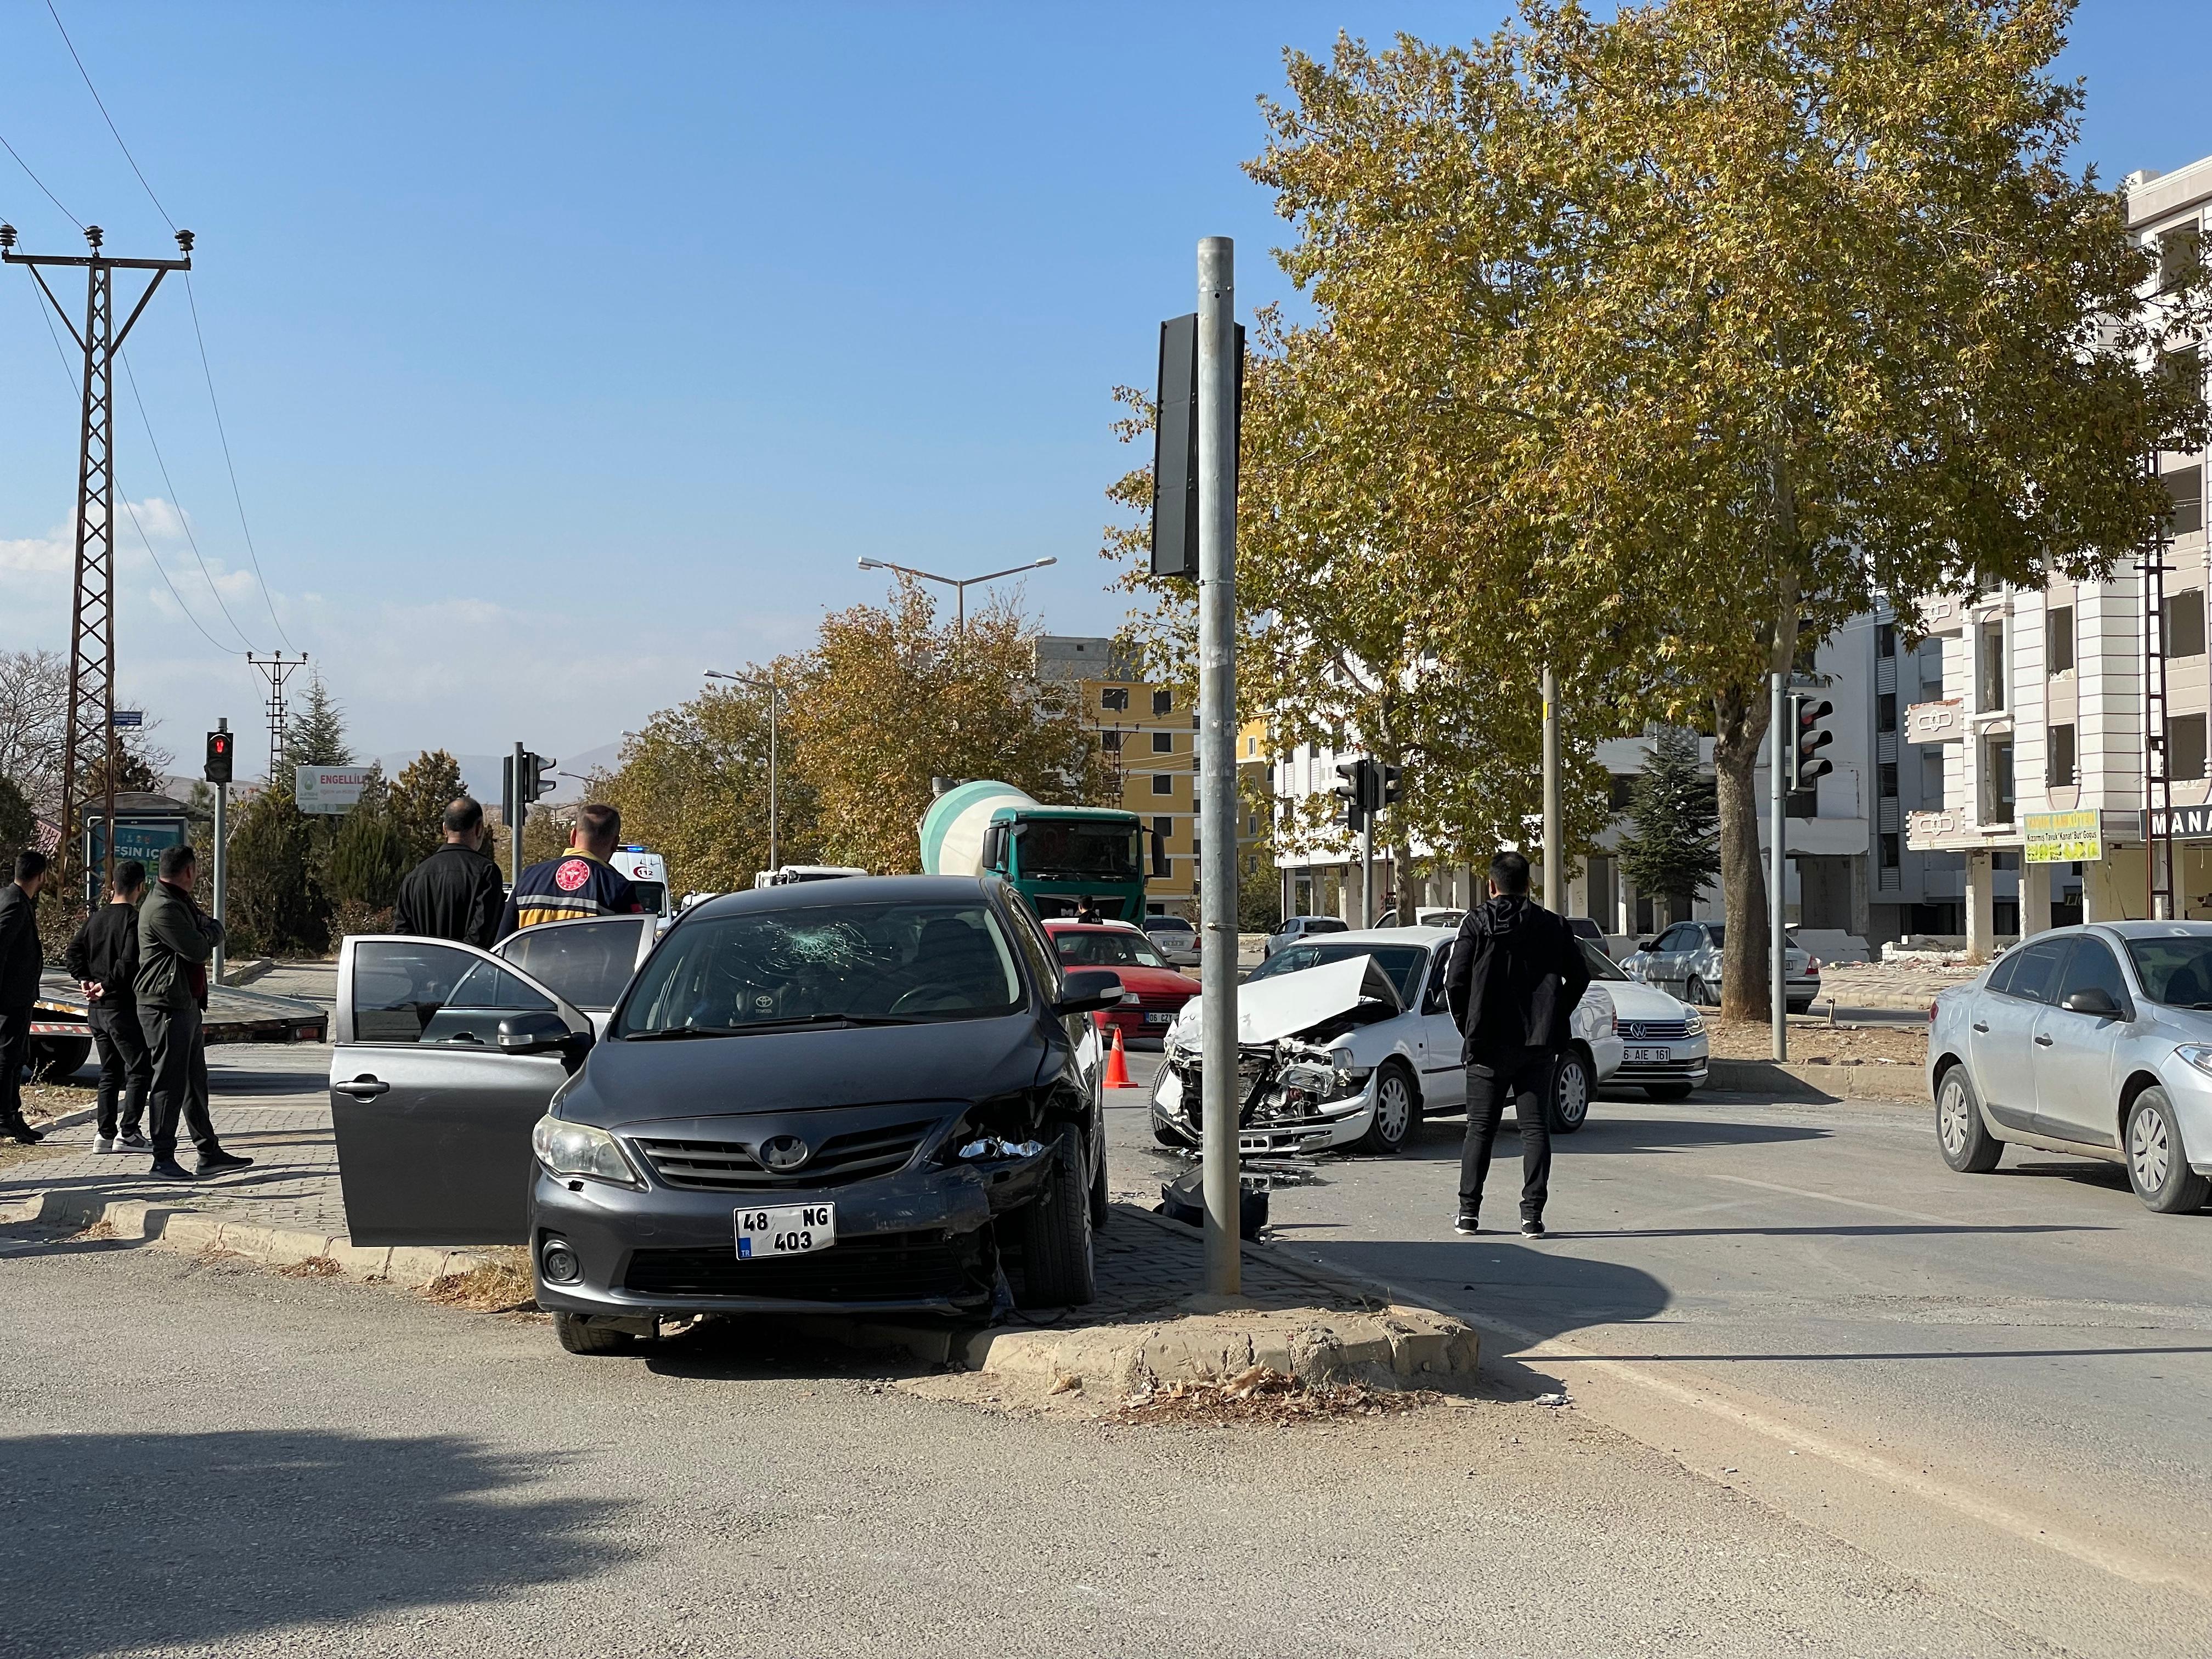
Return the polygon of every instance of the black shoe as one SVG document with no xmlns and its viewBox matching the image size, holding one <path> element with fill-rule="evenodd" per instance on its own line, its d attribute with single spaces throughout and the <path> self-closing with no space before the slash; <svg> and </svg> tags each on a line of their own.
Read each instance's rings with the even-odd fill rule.
<svg viewBox="0 0 2212 1659">
<path fill-rule="evenodd" d="M 21 1116 L 16 1116 L 0 1126 L 0 1133 L 4 1133 L 9 1139 L 18 1144 L 27 1146 L 39 1144 L 45 1137 L 44 1133 L 33 1128 Z"/>
<path fill-rule="evenodd" d="M 191 1181 L 196 1178 L 191 1172 L 185 1170 L 173 1158 L 155 1158 L 149 1173 L 153 1177 L 175 1181 Z"/>
<path fill-rule="evenodd" d="M 1520 1231 L 1524 1236 L 1534 1238 L 1546 1237 L 1546 1229 L 1540 1218 L 1530 1217 L 1522 1219 L 1520 1224 Z"/>
<path fill-rule="evenodd" d="M 147 1151 L 150 1149 L 150 1142 L 143 1133 L 137 1130 L 125 1130 L 116 1139 L 118 1147 L 139 1151 Z"/>
<path fill-rule="evenodd" d="M 1472 1214 L 1461 1214 L 1455 1222 L 1455 1232 L 1462 1235 L 1474 1235 L 1480 1232 L 1479 1218 Z"/>
<path fill-rule="evenodd" d="M 223 1173 L 252 1166 L 255 1160 L 248 1157 L 232 1154 L 220 1150 L 213 1153 L 201 1156 L 198 1162 L 198 1174 L 203 1176 Z"/>
</svg>

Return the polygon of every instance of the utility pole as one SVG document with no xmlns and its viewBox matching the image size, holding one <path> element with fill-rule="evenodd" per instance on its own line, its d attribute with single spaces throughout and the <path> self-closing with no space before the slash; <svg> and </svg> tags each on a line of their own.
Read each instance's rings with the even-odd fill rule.
<svg viewBox="0 0 2212 1659">
<path fill-rule="evenodd" d="M 270 742 L 270 782 L 273 787 L 279 783 L 278 772 L 283 762 L 287 735 L 287 714 L 283 687 L 285 679 L 306 664 L 308 656 L 303 652 L 289 660 L 280 651 L 266 656 L 248 653 L 249 664 L 261 672 L 269 682 L 270 690 L 265 708 Z"/>
<path fill-rule="evenodd" d="M 1542 876 L 1545 905 L 1557 915 L 1566 915 L 1565 887 L 1560 793 L 1560 758 L 1556 678 L 1553 669 L 1547 665 L 1541 675 L 1542 814 Z"/>
<path fill-rule="evenodd" d="M 191 270 L 191 232 L 175 232 L 180 257 L 176 259 L 112 258 L 102 252 L 104 234 L 97 225 L 84 227 L 88 255 L 19 254 L 13 225 L 0 223 L 0 261 L 25 265 L 80 349 L 82 357 L 80 456 L 58 854 L 65 866 L 85 817 L 78 793 L 95 764 L 105 778 L 103 884 L 112 889 L 116 843 L 112 723 L 115 665 L 112 360 L 167 272 Z M 86 274 L 86 300 L 82 329 L 46 281 L 45 268 L 82 269 Z M 117 270 L 149 271 L 147 284 L 119 329 L 114 325 L 112 273 Z"/>
<path fill-rule="evenodd" d="M 1241 1291 L 1241 1163 L 1239 1146 L 1239 1049 L 1237 1021 L 1237 911 L 1235 607 L 1234 588 L 1240 352 L 1234 315 L 1233 242 L 1227 237 L 1209 237 L 1198 243 L 1198 312 L 1200 780 L 1203 787 L 1200 885 L 1203 1051 L 1201 1062 L 1205 1284 L 1211 1295 L 1232 1297 Z"/>
<path fill-rule="evenodd" d="M 769 809 L 767 830 L 768 854 L 767 867 L 771 873 L 779 868 L 778 752 L 778 704 L 785 692 L 774 675 L 762 678 L 721 671 L 704 671 L 704 678 L 728 680 L 767 690 L 769 696 Z M 875 562 L 862 560 L 864 567 Z"/>
<path fill-rule="evenodd" d="M 230 787 L 228 746 L 224 750 L 224 776 L 216 781 L 216 800 L 212 867 L 212 914 L 218 925 L 226 924 L 227 888 L 228 794 Z M 220 941 L 214 946 L 213 964 L 214 983 L 222 985 L 227 962 L 227 946 Z M 217 732 L 227 734 L 229 729 L 227 717 L 218 717 Z"/>
<path fill-rule="evenodd" d="M 1784 915 L 1786 819 L 1786 773 L 1795 749 L 1795 730 L 1785 735 L 1785 675 L 1778 672 L 1771 675 L 1771 797 L 1770 961 L 1769 964 L 1772 1058 L 1778 1062 L 1788 1059 L 1785 946 L 1786 941 Z"/>
</svg>

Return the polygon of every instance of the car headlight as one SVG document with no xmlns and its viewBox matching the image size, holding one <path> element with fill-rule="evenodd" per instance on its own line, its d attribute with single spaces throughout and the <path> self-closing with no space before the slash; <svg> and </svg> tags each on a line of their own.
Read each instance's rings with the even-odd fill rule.
<svg viewBox="0 0 2212 1659">
<path fill-rule="evenodd" d="M 601 1128 L 549 1115 L 539 1118 L 532 1133 L 532 1152 L 543 1167 L 555 1176 L 565 1178 L 585 1178 L 636 1188 L 644 1184 L 614 1135 Z"/>
<path fill-rule="evenodd" d="M 1685 1034 L 1688 1036 L 1702 1035 L 1705 1030 L 1705 1022 L 1700 1012 L 1693 1007 L 1683 1004 Z"/>
<path fill-rule="evenodd" d="M 2188 1044 L 2176 1048 L 2176 1057 L 2184 1060 L 2202 1072 L 2212 1076 L 2212 1045 Z"/>
</svg>

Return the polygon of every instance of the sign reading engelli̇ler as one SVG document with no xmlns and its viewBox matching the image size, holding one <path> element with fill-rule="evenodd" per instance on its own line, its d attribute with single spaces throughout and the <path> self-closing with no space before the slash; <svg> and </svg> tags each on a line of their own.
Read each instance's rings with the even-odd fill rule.
<svg viewBox="0 0 2212 1659">
<path fill-rule="evenodd" d="M 372 769 L 295 767 L 295 799 L 302 813 L 340 816 L 351 811 L 358 803 Z"/>
</svg>

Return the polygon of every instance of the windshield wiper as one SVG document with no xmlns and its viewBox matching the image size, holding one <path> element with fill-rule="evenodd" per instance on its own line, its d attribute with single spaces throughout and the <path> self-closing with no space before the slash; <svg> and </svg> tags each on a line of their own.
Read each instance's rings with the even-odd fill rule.
<svg viewBox="0 0 2212 1659">
<path fill-rule="evenodd" d="M 740 1034 L 736 1028 L 720 1028 L 683 1026 L 626 1034 L 621 1040 L 628 1042 L 674 1040 L 724 1036 Z"/>
</svg>

